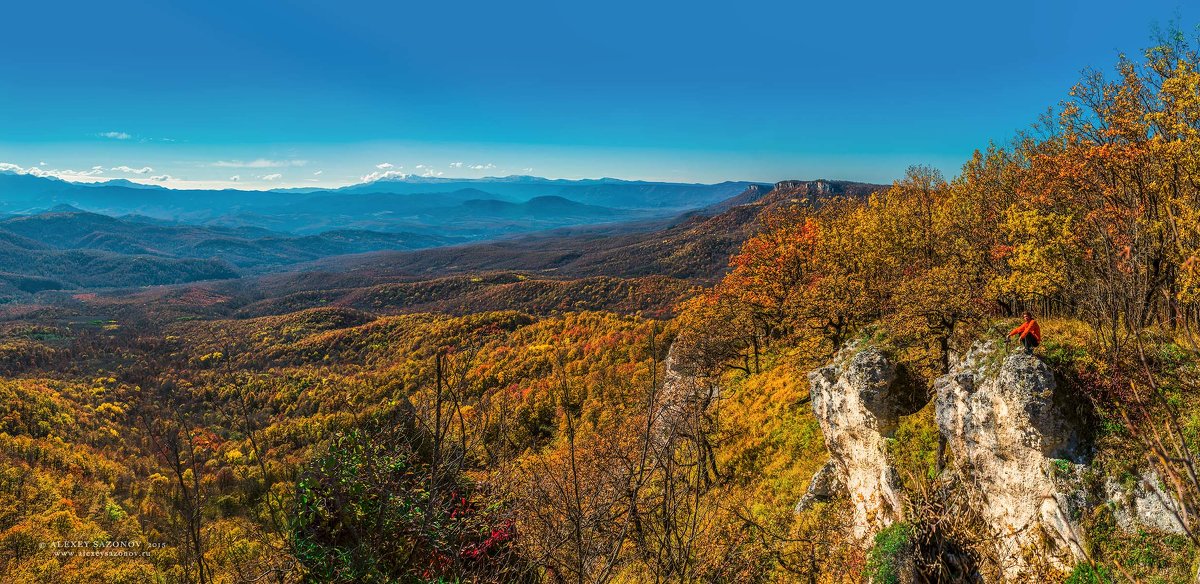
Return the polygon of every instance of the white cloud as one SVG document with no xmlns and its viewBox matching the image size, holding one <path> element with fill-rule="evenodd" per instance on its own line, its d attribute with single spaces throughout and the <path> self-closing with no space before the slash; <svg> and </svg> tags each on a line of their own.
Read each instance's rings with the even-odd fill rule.
<svg viewBox="0 0 1200 584">
<path fill-rule="evenodd" d="M 273 160 L 260 158 L 251 161 L 233 160 L 226 161 L 222 160 L 215 162 L 210 166 L 228 168 L 270 168 L 297 167 L 306 165 L 308 160 Z"/>
<path fill-rule="evenodd" d="M 318 176 L 322 174 L 323 172 L 323 170 L 318 170 L 313 173 L 314 176 Z"/>
<path fill-rule="evenodd" d="M 484 170 L 496 168 L 497 167 L 493 163 L 479 164 L 481 163 L 471 164 L 459 161 L 461 162 L 453 162 L 448 165 L 451 168 L 460 169 L 464 168 L 474 170 Z M 418 166 L 418 168 L 423 168 L 422 166 Z M 425 169 L 430 167 L 424 167 Z"/>
<path fill-rule="evenodd" d="M 435 171 L 432 166 L 427 165 L 423 164 L 419 164 L 414 167 L 418 170 L 423 170 L 420 176 L 429 177 L 435 177 L 442 176 L 444 173 L 440 171 Z"/>
<path fill-rule="evenodd" d="M 40 161 L 39 164 L 39 166 L 45 166 L 47 163 L 43 161 Z"/>
<path fill-rule="evenodd" d="M 375 168 L 382 170 L 392 169 L 395 166 L 390 163 L 385 162 L 375 165 Z"/>
<path fill-rule="evenodd" d="M 522 168 L 522 172 L 528 174 L 528 173 L 532 173 L 534 170 L 534 168 L 532 167 Z"/>
<path fill-rule="evenodd" d="M 119 166 L 110 168 L 109 170 L 132 174 L 147 174 L 153 172 L 153 168 L 149 167 L 133 168 L 126 165 Z"/>
<path fill-rule="evenodd" d="M 240 175 L 234 175 L 230 177 L 229 176 L 229 180 L 233 182 L 236 182 L 240 180 Z"/>
<path fill-rule="evenodd" d="M 66 169 L 60 170 L 54 170 L 44 171 L 47 175 L 56 176 L 68 180 L 76 178 L 81 178 L 97 176 L 103 174 L 103 168 L 99 166 L 94 166 L 89 170 L 83 171 Z M 29 174 L 38 175 L 41 170 L 36 168 L 31 168 Z"/>
<path fill-rule="evenodd" d="M 57 178 L 77 182 L 100 182 L 112 177 L 101 176 L 104 171 L 104 167 L 97 166 L 87 170 L 53 169 L 44 169 L 34 166 L 26 168 L 16 164 L 5 162 L 0 162 L 0 171 L 5 171 L 47 178 Z M 172 188 L 209 189 L 229 188 L 234 185 L 241 186 L 240 176 L 236 175 L 226 180 L 189 180 L 166 174 L 151 176 L 140 175 L 133 177 L 134 182 L 167 186 Z"/>
<path fill-rule="evenodd" d="M 3 171 L 40 177 L 49 177 L 58 178 L 66 180 L 74 180 L 95 181 L 97 176 L 103 174 L 103 167 L 99 166 L 94 166 L 89 170 L 55 169 L 43 169 L 38 166 L 25 168 L 13 163 L 4 162 L 0 164 L 0 171 Z"/>
<path fill-rule="evenodd" d="M 279 173 L 270 174 L 259 176 L 260 179 L 266 181 L 274 181 L 279 179 L 283 177 L 283 175 Z"/>
<path fill-rule="evenodd" d="M 401 171 L 389 170 L 387 171 L 380 171 L 372 172 L 361 177 L 361 182 L 370 182 L 387 179 L 403 179 L 408 177 L 409 175 Z"/>
<path fill-rule="evenodd" d="M 48 170 L 44 170 L 38 167 L 31 167 L 27 168 L 11 163 L 4 162 L 0 164 L 0 171 L 21 174 L 26 174 L 39 177 L 57 177 L 58 171 Z M 74 174 L 75 171 L 68 171 Z"/>
<path fill-rule="evenodd" d="M 133 136 L 125 132 L 111 131 L 103 132 L 98 135 L 101 137 L 119 140 L 129 140 Z"/>
</svg>

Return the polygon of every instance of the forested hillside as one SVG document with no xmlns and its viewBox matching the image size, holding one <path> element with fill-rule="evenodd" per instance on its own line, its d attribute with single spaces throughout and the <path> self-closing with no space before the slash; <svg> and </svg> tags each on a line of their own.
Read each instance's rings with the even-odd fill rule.
<svg viewBox="0 0 1200 584">
<path fill-rule="evenodd" d="M 1200 53 L 1180 34 L 1103 73 L 1088 74 L 1045 122 L 1005 144 L 982 147 L 952 179 L 919 165 L 889 187 L 834 181 L 783 181 L 671 221 L 540 234 L 496 242 L 343 258 L 251 281 L 183 285 L 128 293 L 80 292 L 7 307 L 0 328 L 0 570 L 14 582 L 1189 582 L 1195 580 L 1200 514 L 1200 154 Z M 1042 343 L 1029 357 L 1005 341 L 1024 310 L 1041 320 Z M 983 466 L 1023 455 L 1029 485 L 1004 483 Z M 851 441 L 876 473 L 871 481 L 847 481 Z M 1036 517 L 1013 532 L 998 508 L 1017 500 Z M 1138 505 L 1148 490 L 1162 494 L 1153 516 Z M 987 451 L 980 435 L 1010 450 Z M 1042 513 L 1047 498 L 1062 515 Z"/>
<path fill-rule="evenodd" d="M 205 227 L 153 220 L 145 217 L 114 217 L 81 211 L 71 207 L 58 207 L 47 212 L 0 219 L 0 298 L 25 300 L 42 291 L 148 286 L 233 278 L 325 257 L 389 249 L 412 249 L 457 243 L 460 239 L 417 234 L 342 230 L 300 237 L 254 228 Z"/>
</svg>

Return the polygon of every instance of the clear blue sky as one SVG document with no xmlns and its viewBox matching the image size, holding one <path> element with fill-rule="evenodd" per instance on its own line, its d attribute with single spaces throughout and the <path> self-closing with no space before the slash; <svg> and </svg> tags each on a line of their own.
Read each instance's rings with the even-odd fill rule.
<svg viewBox="0 0 1200 584">
<path fill-rule="evenodd" d="M 1084 67 L 1111 67 L 1119 51 L 1137 52 L 1175 16 L 1189 32 L 1200 22 L 1200 9 L 1183 2 L 811 2 L 747 0 L 723 3 L 635 1 L 441 2 L 186 1 L 24 2 L 5 6 L 0 45 L 7 67 L 0 79 L 0 166 L 89 180 L 113 176 L 175 185 L 265 187 L 346 184 L 383 171 L 468 176 L 516 174 L 710 181 L 828 177 L 888 182 L 912 163 L 930 163 L 953 175 L 973 149 L 1009 137 L 1061 99 Z"/>
</svg>

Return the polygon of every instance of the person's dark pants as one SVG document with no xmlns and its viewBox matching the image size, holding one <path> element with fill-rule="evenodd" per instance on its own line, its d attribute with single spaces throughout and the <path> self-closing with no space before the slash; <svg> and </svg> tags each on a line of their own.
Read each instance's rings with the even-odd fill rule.
<svg viewBox="0 0 1200 584">
<path fill-rule="evenodd" d="M 1034 348 L 1039 344 L 1036 338 L 1031 334 L 1026 334 L 1021 337 L 1020 340 L 1022 346 L 1027 353 L 1032 353 Z"/>
</svg>

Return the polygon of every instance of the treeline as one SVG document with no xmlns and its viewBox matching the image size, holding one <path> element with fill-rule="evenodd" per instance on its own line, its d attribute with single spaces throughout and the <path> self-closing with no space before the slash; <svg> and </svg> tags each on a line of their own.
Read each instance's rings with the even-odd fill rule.
<svg viewBox="0 0 1200 584">
<path fill-rule="evenodd" d="M 927 365 L 945 370 L 950 353 L 992 319 L 1030 309 L 1038 315 L 1082 318 L 1094 328 L 1097 342 L 1113 353 L 1129 349 L 1148 328 L 1184 338 L 1195 347 L 1200 325 L 1200 62 L 1195 48 L 1182 34 L 1174 33 L 1137 60 L 1121 58 L 1113 76 L 1092 71 L 1076 86 L 1057 112 L 1008 144 L 976 152 L 957 178 L 948 181 L 935 170 L 916 166 L 890 188 L 867 199 L 842 198 L 818 206 L 800 205 L 774 213 L 734 260 L 732 273 L 706 296 L 693 302 L 689 318 L 698 334 L 722 337 L 698 342 L 711 362 L 732 362 L 745 369 L 768 343 L 821 336 L 830 352 L 867 327 L 884 327 L 902 346 L 928 345 Z"/>
<path fill-rule="evenodd" d="M 1170 552 L 1120 537 L 1107 514 L 1086 518 L 1093 545 L 1086 568 L 1101 582 L 1120 576 L 1136 581 L 1180 569 L 1200 543 L 1200 481 L 1193 470 L 1200 465 L 1200 384 L 1200 165 L 1200 57 L 1195 40 L 1174 31 L 1138 59 L 1120 58 L 1113 74 L 1088 72 L 1058 109 L 1008 144 L 978 151 L 951 181 L 928 167 L 913 167 L 889 188 L 864 199 L 845 198 L 773 209 L 731 263 L 731 273 L 705 294 L 689 300 L 679 319 L 681 354 L 702 371 L 725 378 L 765 374 L 781 352 L 800 360 L 829 356 L 852 341 L 867 339 L 885 349 L 924 384 L 944 373 L 978 340 L 1000 341 L 1023 310 L 1052 323 L 1041 355 L 1056 368 L 1070 404 L 1096 445 L 1096 465 L 1119 477 L 1151 471 L 1167 484 L 1187 533 Z M 905 480 L 914 487 L 912 520 L 918 531 L 937 532 L 946 518 L 923 516 L 932 500 L 948 508 L 939 484 L 941 452 L 929 411 L 915 415 L 897 437 L 898 460 L 918 461 Z M 918 557 L 918 563 L 936 571 L 943 558 Z M 1133 558 L 1138 549 L 1150 563 Z"/>
</svg>

